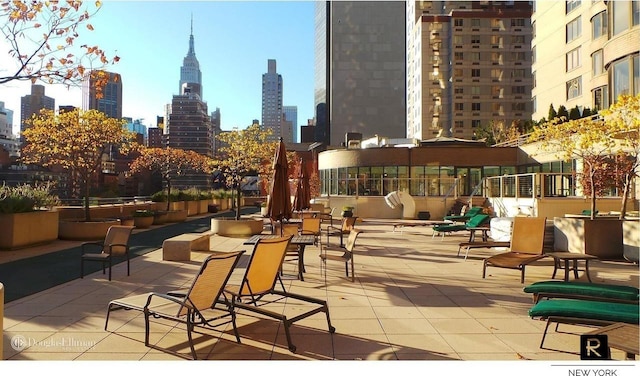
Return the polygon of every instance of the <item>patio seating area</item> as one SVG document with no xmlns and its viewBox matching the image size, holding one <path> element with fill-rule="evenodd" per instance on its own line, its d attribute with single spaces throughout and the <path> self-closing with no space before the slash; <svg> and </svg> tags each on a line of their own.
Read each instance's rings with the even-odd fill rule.
<svg viewBox="0 0 640 376">
<path fill-rule="evenodd" d="M 388 224 L 365 220 L 356 227 L 361 231 L 355 251 L 355 273 L 347 277 L 340 262 L 321 266 L 320 245 L 308 245 L 304 254 L 304 279 L 284 279 L 284 285 L 288 292 L 327 301 L 334 333 L 327 331 L 327 318 L 320 314 L 301 319 L 289 327 L 290 335 L 295 339 L 296 353 L 290 352 L 283 322 L 239 308 L 236 320 L 241 343 L 237 343 L 231 323 L 220 331 L 196 328 L 193 333 L 193 347 L 198 359 L 225 360 L 489 360 L 497 361 L 516 360 L 576 361 L 580 359 L 580 334 L 594 329 L 570 325 L 558 332 L 549 331 L 545 339 L 545 349 L 540 349 L 540 340 L 547 322 L 529 318 L 528 312 L 534 304 L 530 293 L 524 293 L 523 287 L 533 282 L 552 279 L 554 259 L 545 258 L 527 266 L 525 284 L 513 270 L 492 267 L 487 272 L 489 278 L 482 278 L 484 259 L 501 251 L 480 248 L 465 258 L 457 257 L 459 243 L 469 237 L 467 233 L 457 233 L 435 240 L 429 227 L 412 227 L 401 233 L 393 232 Z M 192 249 L 190 261 L 165 261 L 160 248 L 130 259 L 131 274 L 127 276 L 125 263 L 114 264 L 111 282 L 100 270 L 5 304 L 4 313 L 3 359 L 16 360 L 180 360 L 192 355 L 183 323 L 150 318 L 149 347 L 145 346 L 145 317 L 137 310 L 121 311 L 109 318 L 109 332 L 104 329 L 109 301 L 133 295 L 189 288 L 194 276 L 211 252 Z M 592 282 L 638 287 L 640 273 L 637 265 L 621 261 L 593 260 L 589 266 Z M 229 284 L 241 284 L 253 246 L 243 244 L 247 239 L 212 235 L 209 249 L 222 252 L 246 251 L 229 279 Z M 276 303 L 285 315 L 300 312 L 299 302 L 284 300 Z M 299 263 L 284 263 L 284 274 L 296 276 Z M 625 352 L 612 348 L 612 359 L 625 360 Z M 8 262 L 13 255 L 0 253 L 0 263 Z M 59 242 L 61 249 L 69 248 L 69 242 Z M 26 342 L 11 341 L 20 335 Z M 578 281 L 587 282 L 582 272 Z M 55 249 L 55 243 L 41 249 Z M 134 230 L 134 235 L 146 230 Z"/>
</svg>

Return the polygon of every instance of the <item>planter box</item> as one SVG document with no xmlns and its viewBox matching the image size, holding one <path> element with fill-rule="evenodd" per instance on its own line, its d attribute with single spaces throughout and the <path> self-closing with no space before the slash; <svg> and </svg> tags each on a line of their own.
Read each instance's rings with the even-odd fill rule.
<svg viewBox="0 0 640 376">
<path fill-rule="evenodd" d="M 166 221 L 170 223 L 181 222 L 185 221 L 186 220 L 188 215 L 188 211 L 186 210 L 173 210 L 168 212 L 167 213 L 167 217 Z"/>
<path fill-rule="evenodd" d="M 153 224 L 154 220 L 154 216 L 149 216 L 145 217 L 133 217 L 134 226 L 137 228 L 148 228 Z"/>
<path fill-rule="evenodd" d="M 106 219 L 101 221 L 92 221 L 88 222 L 80 221 L 59 221 L 59 230 L 58 235 L 59 239 L 68 240 L 98 240 L 103 239 L 106 235 L 108 228 L 113 225 L 119 225 L 120 221 L 116 219 L 112 219 L 110 220 Z"/>
<path fill-rule="evenodd" d="M 622 225 L 623 231 L 623 254 L 625 259 L 632 262 L 637 263 L 639 262 L 640 248 L 640 220 L 624 220 Z"/>
<path fill-rule="evenodd" d="M 264 226 L 262 219 L 244 219 L 236 220 L 232 218 L 211 218 L 211 231 L 213 234 L 217 234 L 221 236 L 234 237 L 250 237 L 250 236 L 262 233 Z"/>
<path fill-rule="evenodd" d="M 156 211 L 153 218 L 153 225 L 159 225 L 164 224 L 167 222 L 168 216 L 167 212 L 165 211 Z"/>
<path fill-rule="evenodd" d="M 199 211 L 199 201 L 186 201 L 185 204 L 188 216 L 193 216 L 198 215 Z"/>
<path fill-rule="evenodd" d="M 199 200 L 198 203 L 198 214 L 204 214 L 208 213 L 208 206 L 210 202 L 210 200 L 206 199 L 202 200 Z"/>
<path fill-rule="evenodd" d="M 0 214 L 0 249 L 14 249 L 51 242 L 58 238 L 59 213 L 56 211 L 36 211 L 34 212 L 7 214 Z"/>
<path fill-rule="evenodd" d="M 601 259 L 619 260 L 623 258 L 623 251 L 622 220 L 615 218 L 597 218 L 593 220 L 586 218 L 574 218 L 554 217 L 554 247 L 555 251 L 565 251 L 577 253 L 581 253 L 593 255 Z"/>
</svg>

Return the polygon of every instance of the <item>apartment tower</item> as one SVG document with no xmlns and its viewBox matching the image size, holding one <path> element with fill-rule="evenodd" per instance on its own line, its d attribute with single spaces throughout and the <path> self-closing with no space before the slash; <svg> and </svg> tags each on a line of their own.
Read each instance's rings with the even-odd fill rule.
<svg viewBox="0 0 640 376">
<path fill-rule="evenodd" d="M 55 99 L 45 95 L 45 87 L 42 85 L 31 84 L 31 94 L 23 96 L 21 99 L 21 116 L 20 127 L 21 135 L 28 126 L 25 121 L 31 118 L 33 114 L 37 115 L 42 109 L 55 110 Z M 25 141 L 21 136 L 21 142 Z"/>
<path fill-rule="evenodd" d="M 533 119 L 538 120 L 548 117 L 550 105 L 557 111 L 561 105 L 570 110 L 576 107 L 582 111 L 587 107 L 593 112 L 608 108 L 621 94 L 640 95 L 640 1 L 612 1 L 584 0 L 582 1 L 535 1 L 532 19 L 534 33 L 532 42 L 534 86 L 532 91 Z"/>
<path fill-rule="evenodd" d="M 265 129 L 271 129 L 272 133 L 270 140 L 277 140 L 282 136 L 286 143 L 291 137 L 284 138 L 287 132 L 283 132 L 283 85 L 282 76 L 276 72 L 276 59 L 268 59 L 268 72 L 262 75 L 262 127 Z"/>
<path fill-rule="evenodd" d="M 290 129 L 289 134 L 290 132 L 291 139 L 287 141 L 293 143 L 298 142 L 298 135 L 297 110 L 297 106 L 283 106 L 284 120 L 290 124 Z"/>
<path fill-rule="evenodd" d="M 530 2 L 510 1 L 417 1 L 407 3 L 407 30 L 407 137 L 424 140 L 440 136 L 468 139 L 476 139 L 475 132 L 478 127 L 492 123 L 501 123 L 508 127 L 515 122 L 523 122 L 530 119 L 532 110 L 530 95 L 532 86 L 530 42 L 533 34 L 530 19 L 532 7 Z"/>
<path fill-rule="evenodd" d="M 334 146 L 344 145 L 346 134 L 360 134 L 365 138 L 377 135 L 395 138 L 405 138 L 406 115 L 405 86 L 405 3 L 396 1 L 328 1 L 315 3 L 315 84 L 314 101 L 316 114 L 315 141 Z"/>
</svg>

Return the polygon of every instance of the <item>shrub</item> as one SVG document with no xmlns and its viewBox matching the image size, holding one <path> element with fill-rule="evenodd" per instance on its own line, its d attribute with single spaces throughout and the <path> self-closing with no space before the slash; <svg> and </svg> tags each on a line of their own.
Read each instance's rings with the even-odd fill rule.
<svg viewBox="0 0 640 376">
<path fill-rule="evenodd" d="M 46 183 L 33 186 L 25 184 L 13 187 L 9 187 L 4 184 L 0 187 L 0 213 L 4 214 L 30 212 L 44 208 L 48 208 L 59 204 L 59 198 L 50 192 L 52 187 L 52 183 Z"/>
<path fill-rule="evenodd" d="M 167 197 L 166 192 L 162 191 L 160 191 L 151 195 L 151 200 L 154 202 L 165 202 L 167 201 Z"/>
<path fill-rule="evenodd" d="M 133 217 L 150 217 L 154 216 L 155 213 L 153 211 L 147 210 L 137 210 L 133 213 Z"/>
</svg>

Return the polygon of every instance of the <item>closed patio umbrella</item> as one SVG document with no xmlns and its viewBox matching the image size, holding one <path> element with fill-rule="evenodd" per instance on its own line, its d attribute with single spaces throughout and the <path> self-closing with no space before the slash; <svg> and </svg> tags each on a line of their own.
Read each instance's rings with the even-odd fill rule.
<svg viewBox="0 0 640 376">
<path fill-rule="evenodd" d="M 309 179 L 304 166 L 302 166 L 301 173 L 298 179 L 294 201 L 294 210 L 299 211 L 310 208 L 310 184 Z"/>
<path fill-rule="evenodd" d="M 267 213 L 268 217 L 275 221 L 280 221 L 291 218 L 291 210 L 290 191 L 288 179 L 288 169 L 286 153 L 286 149 L 282 138 L 280 138 L 279 144 L 276 150 L 273 165 L 273 176 L 267 202 Z"/>
</svg>

